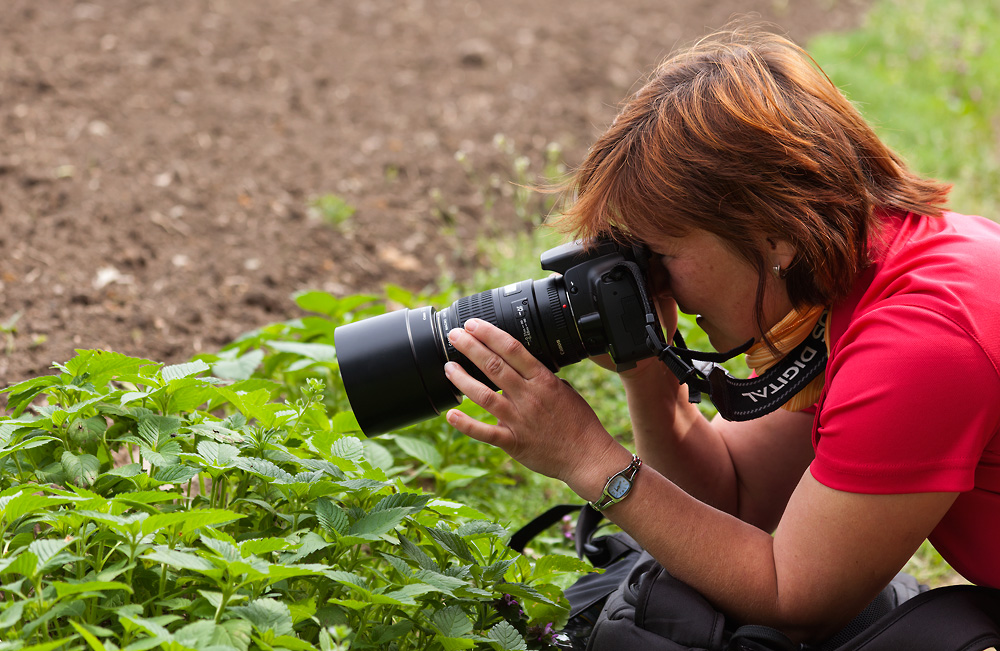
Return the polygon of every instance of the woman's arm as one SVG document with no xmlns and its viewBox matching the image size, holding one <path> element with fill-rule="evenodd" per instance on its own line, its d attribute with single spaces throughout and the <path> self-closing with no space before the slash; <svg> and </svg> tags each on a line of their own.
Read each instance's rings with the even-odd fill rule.
<svg viewBox="0 0 1000 651">
<path fill-rule="evenodd" d="M 637 453 L 649 465 L 696 498 L 770 532 L 777 524 L 785 504 L 813 456 L 810 434 L 813 419 L 811 414 L 780 410 L 761 418 L 745 422 L 729 422 L 718 417 L 709 422 L 688 399 L 687 387 L 681 385 L 665 365 L 656 360 L 651 360 L 634 369 L 620 374 L 626 393 Z"/>
<path fill-rule="evenodd" d="M 807 471 L 796 486 L 773 536 L 695 498 L 651 467 L 640 469 L 629 498 L 608 508 L 604 513 L 628 532 L 678 578 L 686 582 L 727 613 L 741 620 L 772 625 L 799 639 L 814 639 L 829 634 L 861 610 L 904 564 L 955 500 L 955 493 L 929 493 L 909 495 L 862 495 L 833 490 L 817 483 Z M 608 434 L 586 402 L 527 352 L 514 338 L 485 322 L 474 321 L 452 335 L 452 343 L 503 390 L 497 394 L 474 379 L 455 363 L 446 364 L 446 374 L 464 394 L 498 418 L 498 424 L 483 423 L 453 409 L 447 420 L 466 435 L 502 448 L 530 469 L 565 481 L 582 499 L 597 500 L 609 476 L 627 467 L 632 455 Z M 759 436 L 749 429 L 748 442 Z M 791 414 L 777 419 L 804 416 Z"/>
</svg>

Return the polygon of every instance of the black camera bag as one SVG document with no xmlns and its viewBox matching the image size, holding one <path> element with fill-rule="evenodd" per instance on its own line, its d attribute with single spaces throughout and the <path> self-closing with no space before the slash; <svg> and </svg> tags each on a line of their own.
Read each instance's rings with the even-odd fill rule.
<svg viewBox="0 0 1000 651">
<path fill-rule="evenodd" d="M 575 646 L 571 648 L 590 651 L 637 649 L 645 651 L 921 651 L 979 651 L 1000 644 L 1000 590 L 967 585 L 928 589 L 909 575 L 900 573 L 848 626 L 822 644 L 813 646 L 795 644 L 775 628 L 731 622 L 693 588 L 673 577 L 624 532 L 596 537 L 602 515 L 587 506 L 561 505 L 547 511 L 513 535 L 509 546 L 520 552 L 533 537 L 566 515 L 579 509 L 576 540 L 577 553 L 605 572 L 585 575 L 565 591 L 571 607 L 566 633 Z"/>
</svg>

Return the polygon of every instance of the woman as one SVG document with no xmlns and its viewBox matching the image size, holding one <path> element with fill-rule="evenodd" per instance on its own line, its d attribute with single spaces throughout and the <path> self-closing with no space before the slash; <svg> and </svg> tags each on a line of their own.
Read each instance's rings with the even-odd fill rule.
<svg viewBox="0 0 1000 651">
<path fill-rule="evenodd" d="M 576 177 L 574 203 L 562 219 L 578 237 L 609 233 L 646 244 L 658 257 L 651 279 L 667 335 L 676 327 L 676 309 L 693 314 L 717 351 L 729 350 L 752 338 L 758 342 L 749 357 L 758 373 L 809 333 L 826 308 L 829 356 L 825 373 L 782 409 L 748 422 L 707 421 L 687 399 L 687 390 L 655 359 L 622 374 L 640 465 L 627 495 L 604 511 L 672 573 L 738 621 L 772 625 L 797 640 L 823 639 L 849 621 L 889 582 L 926 538 L 971 582 L 1000 587 L 1000 308 L 1000 225 L 942 211 L 948 187 L 916 176 L 884 144 L 805 52 L 780 36 L 752 31 L 718 33 L 667 61 L 624 106 L 613 125 L 594 145 Z M 562 480 L 584 499 L 598 502 L 609 478 L 632 464 L 633 455 L 610 436 L 582 397 L 548 371 L 508 334 L 475 319 L 450 334 L 450 340 L 503 390 L 495 394 L 452 362 L 445 372 L 458 389 L 499 419 L 497 425 L 478 421 L 454 409 L 449 423 L 473 438 L 501 447 L 528 468 Z"/>
</svg>

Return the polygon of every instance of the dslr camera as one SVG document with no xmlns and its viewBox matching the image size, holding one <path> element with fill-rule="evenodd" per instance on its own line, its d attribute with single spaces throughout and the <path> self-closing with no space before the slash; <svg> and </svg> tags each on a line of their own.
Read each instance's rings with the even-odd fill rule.
<svg viewBox="0 0 1000 651">
<path fill-rule="evenodd" d="M 554 273 L 541 280 L 525 280 L 457 299 L 450 307 L 439 311 L 431 307 L 398 310 L 335 328 L 334 336 L 341 376 L 351 405 L 362 431 L 370 437 L 425 420 L 461 403 L 462 395 L 444 375 L 443 365 L 453 360 L 486 385 L 496 389 L 480 370 L 449 343 L 447 333 L 473 317 L 488 321 L 518 339 L 532 355 L 554 372 L 587 357 L 608 353 L 620 371 L 634 366 L 636 361 L 656 355 L 650 332 L 662 339 L 662 331 L 648 297 L 646 276 L 651 253 L 644 247 L 602 238 L 589 242 L 576 241 L 548 250 L 540 256 L 541 268 Z"/>
</svg>

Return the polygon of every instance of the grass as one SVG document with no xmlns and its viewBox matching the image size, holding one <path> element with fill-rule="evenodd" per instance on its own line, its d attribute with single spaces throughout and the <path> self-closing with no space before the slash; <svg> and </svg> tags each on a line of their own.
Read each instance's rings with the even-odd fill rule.
<svg viewBox="0 0 1000 651">
<path fill-rule="evenodd" d="M 1000 213 L 1000 76 L 996 72 L 1000 67 L 1000 6 L 992 0 L 953 2 L 946 0 L 883 0 L 871 9 L 861 29 L 845 34 L 829 34 L 816 38 L 806 46 L 821 66 L 876 128 L 882 138 L 906 159 L 917 172 L 954 183 L 950 204 L 955 210 L 997 218 Z"/>
</svg>

